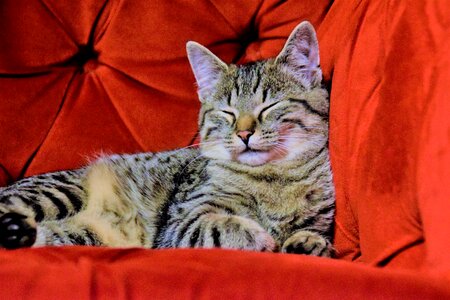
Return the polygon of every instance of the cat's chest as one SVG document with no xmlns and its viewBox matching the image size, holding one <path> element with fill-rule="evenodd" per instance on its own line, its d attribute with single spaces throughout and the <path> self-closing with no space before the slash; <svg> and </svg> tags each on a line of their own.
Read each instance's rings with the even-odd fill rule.
<svg viewBox="0 0 450 300">
<path fill-rule="evenodd" d="M 314 190 L 314 186 L 299 182 L 289 182 L 281 180 L 273 180 L 269 181 L 261 180 L 249 180 L 248 178 L 230 177 L 225 181 L 227 186 L 235 188 L 241 193 L 246 194 L 251 204 L 259 218 L 270 220 L 271 219 L 279 220 L 284 219 L 288 220 L 292 216 L 302 215 L 305 210 L 309 207 L 308 195 Z"/>
<path fill-rule="evenodd" d="M 312 187 L 299 184 L 291 184 L 275 183 L 263 183 L 259 185 L 254 189 L 252 191 L 256 201 L 256 210 L 258 211 L 259 217 L 268 220 L 266 221 L 275 220 L 276 222 L 280 222 L 283 220 L 289 221 L 292 217 L 300 215 L 308 208 L 309 204 L 307 200 L 307 195 Z"/>
<path fill-rule="evenodd" d="M 312 199 L 320 198 L 322 189 L 316 186 L 313 180 L 303 179 L 302 174 L 292 174 L 288 177 L 270 175 L 270 173 L 266 173 L 254 174 L 233 172 L 229 170 L 219 170 L 215 169 L 212 178 L 215 185 L 225 190 L 231 194 L 239 195 L 246 198 L 247 206 L 242 208 L 242 215 L 247 215 L 258 221 L 264 227 L 276 237 L 281 240 L 287 237 L 295 227 L 307 214 L 313 204 Z M 239 202 L 243 199 L 229 200 Z"/>
<path fill-rule="evenodd" d="M 315 187 L 300 184 L 264 183 L 252 190 L 254 196 L 256 201 L 254 208 L 255 218 L 257 218 L 259 223 L 280 242 L 288 238 L 292 233 L 297 224 L 303 219 L 309 210 L 311 204 L 309 200 L 309 195 Z"/>
<path fill-rule="evenodd" d="M 320 197 L 321 189 L 313 185 L 303 182 L 269 181 L 256 181 L 244 180 L 234 177 L 225 184 L 235 188 L 248 195 L 252 200 L 249 204 L 252 209 L 249 213 L 254 218 L 279 241 L 286 239 L 292 232 L 295 227 L 308 213 L 311 208 L 311 195 L 314 194 Z"/>
</svg>

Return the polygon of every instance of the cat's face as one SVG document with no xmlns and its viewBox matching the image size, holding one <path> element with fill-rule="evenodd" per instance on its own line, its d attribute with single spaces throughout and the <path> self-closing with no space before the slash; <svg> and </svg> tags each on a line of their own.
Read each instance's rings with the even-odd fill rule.
<svg viewBox="0 0 450 300">
<path fill-rule="evenodd" d="M 303 22 L 294 30 L 280 54 L 274 59 L 241 66 L 227 65 L 202 46 L 192 42 L 187 43 L 188 54 L 199 88 L 198 92 L 202 105 L 199 121 L 201 141 L 200 147 L 203 155 L 212 159 L 233 161 L 252 166 L 256 166 L 296 159 L 309 151 L 316 151 L 327 144 L 328 128 L 328 93 L 320 87 L 321 79 L 317 41 L 314 30 L 309 23 Z"/>
</svg>

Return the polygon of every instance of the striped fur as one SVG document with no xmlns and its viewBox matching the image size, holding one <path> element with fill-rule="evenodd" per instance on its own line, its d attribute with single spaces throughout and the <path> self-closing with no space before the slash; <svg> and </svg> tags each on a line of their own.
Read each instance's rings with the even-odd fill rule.
<svg viewBox="0 0 450 300">
<path fill-rule="evenodd" d="M 187 43 L 188 54 L 199 88 L 199 95 L 202 105 L 199 117 L 200 148 L 188 148 L 165 152 L 104 157 L 82 169 L 46 174 L 28 178 L 0 190 L 0 245 L 7 248 L 48 245 L 98 245 L 118 247 L 141 246 L 151 248 L 187 247 L 224 248 L 301 253 L 328 257 L 332 254 L 331 238 L 334 210 L 334 192 L 327 145 L 328 133 L 328 94 L 320 85 L 321 77 L 315 33 L 311 25 L 305 21 L 295 29 L 279 56 L 273 59 L 242 66 L 226 65 L 204 47 L 192 42 Z"/>
</svg>

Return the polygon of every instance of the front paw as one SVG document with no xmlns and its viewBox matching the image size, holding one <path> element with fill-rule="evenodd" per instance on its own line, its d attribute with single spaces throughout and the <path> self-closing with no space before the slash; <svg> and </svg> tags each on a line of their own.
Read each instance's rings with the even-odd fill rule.
<svg viewBox="0 0 450 300">
<path fill-rule="evenodd" d="M 36 239 L 36 228 L 27 222 L 27 217 L 17 213 L 9 212 L 0 217 L 0 247 L 9 249 L 13 249 L 25 247 L 31 247 L 34 243 Z"/>
<path fill-rule="evenodd" d="M 272 236 L 256 222 L 248 218 L 237 216 L 210 216 L 215 219 L 212 226 L 210 227 L 211 231 L 204 240 L 204 244 L 202 246 L 207 248 L 216 247 L 232 249 L 250 250 L 254 251 L 269 252 L 273 252 L 276 248 L 276 243 Z"/>
<path fill-rule="evenodd" d="M 286 240 L 282 247 L 281 252 L 287 253 L 304 254 L 309 255 L 326 257 L 330 257 L 332 253 L 332 245 L 327 239 L 320 235 L 316 233 L 308 231 L 299 231 L 294 234 Z"/>
</svg>

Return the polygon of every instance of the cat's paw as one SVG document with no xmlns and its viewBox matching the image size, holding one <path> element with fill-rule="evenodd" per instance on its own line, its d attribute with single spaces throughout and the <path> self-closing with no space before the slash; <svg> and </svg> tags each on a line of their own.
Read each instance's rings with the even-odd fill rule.
<svg viewBox="0 0 450 300">
<path fill-rule="evenodd" d="M 9 249 L 13 249 L 25 247 L 31 247 L 34 243 L 36 239 L 36 228 L 27 221 L 27 217 L 23 215 L 16 213 L 11 212 L 7 213 L 0 217 L 0 247 Z"/>
<path fill-rule="evenodd" d="M 276 248 L 276 243 L 272 236 L 256 222 L 248 218 L 237 216 L 227 216 L 222 218 L 219 222 L 216 222 L 210 238 L 205 240 L 211 246 L 232 249 L 250 250 L 264 252 L 273 252 Z"/>
<path fill-rule="evenodd" d="M 309 255 L 326 257 L 330 257 L 333 249 L 331 243 L 325 238 L 317 233 L 312 232 L 308 231 L 299 231 L 294 234 L 287 239 L 284 243 L 281 249 L 281 252 L 286 253 L 304 254 Z"/>
</svg>

